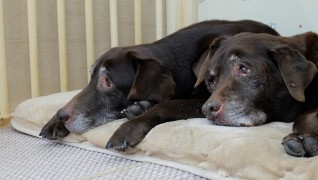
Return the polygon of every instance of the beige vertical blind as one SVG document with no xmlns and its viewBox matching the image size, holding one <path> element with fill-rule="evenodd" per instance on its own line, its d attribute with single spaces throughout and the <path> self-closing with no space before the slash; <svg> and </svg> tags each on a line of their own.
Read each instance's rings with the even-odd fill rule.
<svg viewBox="0 0 318 180">
<path fill-rule="evenodd" d="M 38 53 L 37 34 L 37 30 L 36 11 L 36 0 L 29 0 L 27 1 L 28 21 L 29 41 L 29 46 L 30 64 L 31 84 L 31 93 L 32 97 L 36 97 L 40 95 L 39 76 L 39 70 Z"/>
<path fill-rule="evenodd" d="M 6 116 L 9 112 L 8 93 L 7 74 L 7 72 L 6 67 L 7 67 L 6 63 L 6 59 L 5 40 L 4 26 L 3 7 L 3 0 L 0 0 L 0 68 L 1 66 L 0 75 L 0 117 L 2 117 Z"/>
<path fill-rule="evenodd" d="M 68 90 L 68 85 L 67 66 L 67 57 L 66 38 L 66 33 L 65 10 L 65 4 L 64 0 L 57 0 L 57 4 L 58 32 L 58 36 L 59 56 L 59 60 L 60 80 L 60 88 L 61 92 L 69 91 Z"/>
<path fill-rule="evenodd" d="M 93 4 L 92 0 L 85 0 L 85 15 L 86 33 L 86 43 L 87 61 L 87 72 L 88 82 L 90 79 L 90 68 L 92 64 L 93 64 L 95 59 L 94 52 L 94 40 L 93 21 Z"/>
<path fill-rule="evenodd" d="M 110 15 L 110 29 L 111 43 L 111 47 L 115 47 L 118 46 L 118 23 L 117 6 L 117 0 L 111 0 L 109 1 Z"/>
<path fill-rule="evenodd" d="M 167 34 L 170 34 L 186 26 L 194 23 L 197 22 L 197 1 L 195 0 L 174 0 L 172 1 L 166 1 L 166 9 L 167 17 Z"/>
<path fill-rule="evenodd" d="M 195 0 L 181 0 L 183 1 L 182 4 L 182 26 L 184 27 L 193 24 L 195 22 L 197 22 L 197 1 Z"/>
<path fill-rule="evenodd" d="M 137 45 L 142 43 L 142 31 L 141 27 L 142 29 L 141 16 L 141 0 L 135 0 L 134 3 L 134 14 L 135 30 L 135 44 Z"/>
<path fill-rule="evenodd" d="M 156 0 L 156 38 L 157 40 L 162 38 L 163 36 L 163 7 L 162 2 L 163 4 L 162 0 Z"/>
</svg>

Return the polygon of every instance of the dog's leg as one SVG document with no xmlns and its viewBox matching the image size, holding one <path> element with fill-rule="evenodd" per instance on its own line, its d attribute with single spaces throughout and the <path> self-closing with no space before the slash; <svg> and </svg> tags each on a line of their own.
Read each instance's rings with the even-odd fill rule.
<svg viewBox="0 0 318 180">
<path fill-rule="evenodd" d="M 300 116 L 296 119 L 294 124 L 293 127 L 293 133 L 292 133 L 285 137 L 282 144 L 284 145 L 285 151 L 289 154 L 293 156 L 300 157 L 310 157 L 318 155 L 318 109 L 315 109 L 311 111 Z"/>
<path fill-rule="evenodd" d="M 54 115 L 50 121 L 43 127 L 39 135 L 40 136 L 43 138 L 46 138 L 51 140 L 55 140 L 59 137 L 61 138 L 66 136 L 70 133 L 69 132 L 65 126 L 64 127 L 64 122 L 56 115 Z"/>
<path fill-rule="evenodd" d="M 120 151 L 125 151 L 127 148 L 132 147 L 139 143 L 153 127 L 163 123 L 180 119 L 195 118 L 195 117 L 199 118 L 204 116 L 201 110 L 202 105 L 204 104 L 205 100 L 170 100 L 155 105 L 143 114 L 121 125 L 115 132 L 107 143 L 106 148 L 119 150 Z"/>
<path fill-rule="evenodd" d="M 147 101 L 138 101 L 140 102 L 135 102 L 126 109 L 125 109 L 121 112 L 124 116 L 125 117 L 130 120 L 131 119 L 135 118 L 135 117 L 140 115 L 147 111 L 149 109 L 153 106 L 151 102 Z"/>
</svg>

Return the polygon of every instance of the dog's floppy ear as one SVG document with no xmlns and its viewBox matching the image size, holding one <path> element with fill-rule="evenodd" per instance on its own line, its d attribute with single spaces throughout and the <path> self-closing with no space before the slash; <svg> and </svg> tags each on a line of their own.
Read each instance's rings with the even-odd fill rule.
<svg viewBox="0 0 318 180">
<path fill-rule="evenodd" d="M 281 73 L 283 79 L 292 97 L 298 101 L 303 102 L 305 101 L 305 97 L 304 92 L 306 88 L 310 83 L 316 74 L 317 70 L 315 64 L 306 59 L 306 57 L 298 51 L 286 45 L 282 45 L 271 49 L 269 53 L 270 57 L 276 62 Z"/>
<path fill-rule="evenodd" d="M 140 52 L 130 51 L 126 54 L 133 60 L 136 68 L 136 74 L 133 83 L 132 87 L 128 95 L 128 101 L 131 102 L 143 100 L 147 100 L 156 103 L 165 100 L 170 99 L 174 95 L 175 91 L 175 83 L 173 79 L 172 75 L 168 66 L 163 63 L 158 59 L 145 55 Z"/>
<path fill-rule="evenodd" d="M 202 64 L 201 65 L 199 72 L 197 76 L 197 80 L 194 86 L 195 88 L 200 85 L 200 83 L 204 81 L 209 67 L 210 61 L 210 60 L 215 52 L 219 46 L 221 41 L 227 38 L 223 36 L 218 36 L 220 37 L 215 38 L 209 46 L 208 50 L 207 50 L 208 52 L 203 54 L 200 58 L 199 63 L 201 59 L 201 58 L 205 58 Z"/>
</svg>

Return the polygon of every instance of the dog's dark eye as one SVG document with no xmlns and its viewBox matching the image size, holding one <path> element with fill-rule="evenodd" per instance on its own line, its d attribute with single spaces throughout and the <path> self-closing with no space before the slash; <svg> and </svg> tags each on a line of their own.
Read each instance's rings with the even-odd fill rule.
<svg viewBox="0 0 318 180">
<path fill-rule="evenodd" d="M 250 69 L 243 65 L 240 65 L 239 69 L 241 73 L 246 75 L 247 74 L 250 72 Z"/>
<path fill-rule="evenodd" d="M 214 75 L 208 74 L 206 78 L 206 80 L 208 84 L 208 85 L 212 85 L 216 84 L 216 76 Z"/>
</svg>

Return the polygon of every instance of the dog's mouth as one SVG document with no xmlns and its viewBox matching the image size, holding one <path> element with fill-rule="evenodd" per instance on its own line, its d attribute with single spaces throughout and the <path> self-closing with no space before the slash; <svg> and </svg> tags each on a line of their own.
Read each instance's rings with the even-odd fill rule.
<svg viewBox="0 0 318 180">
<path fill-rule="evenodd" d="M 265 123 L 267 118 L 266 114 L 262 111 L 257 109 L 251 108 L 245 108 L 242 106 L 238 107 L 228 106 L 223 106 L 222 110 L 217 113 L 205 113 L 207 119 L 211 120 L 215 125 L 227 126 L 242 127 L 248 127 L 261 125 Z"/>
</svg>

